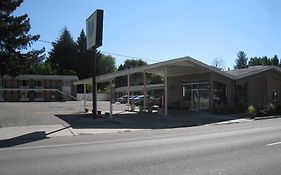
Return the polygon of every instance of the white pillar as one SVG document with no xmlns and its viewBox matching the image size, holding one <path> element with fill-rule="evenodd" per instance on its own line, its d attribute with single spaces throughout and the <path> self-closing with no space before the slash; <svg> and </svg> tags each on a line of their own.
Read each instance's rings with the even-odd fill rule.
<svg viewBox="0 0 281 175">
<path fill-rule="evenodd" d="M 130 101 L 129 97 L 130 93 L 130 76 L 128 73 L 127 78 L 127 87 L 128 85 L 127 90 L 128 100 L 127 98 L 128 111 L 130 110 L 130 104 L 129 99 Z"/>
<path fill-rule="evenodd" d="M 146 96 L 147 94 L 146 87 L 147 81 L 146 76 L 146 72 L 144 72 L 144 88 L 143 86 L 144 99 L 143 108 L 145 112 L 147 100 Z"/>
<path fill-rule="evenodd" d="M 84 84 L 84 111 L 86 111 L 86 84 Z"/>
<path fill-rule="evenodd" d="M 110 108 L 110 117 L 112 117 L 112 81 L 111 79 L 109 86 L 110 84 L 110 92 L 109 96 Z"/>
<path fill-rule="evenodd" d="M 165 92 L 164 96 L 165 100 L 164 99 L 165 103 L 165 108 L 164 115 L 168 115 L 168 94 L 167 90 L 168 92 L 167 79 L 167 67 L 165 67 L 164 72 L 164 92 L 165 90 L 164 94 Z"/>
</svg>

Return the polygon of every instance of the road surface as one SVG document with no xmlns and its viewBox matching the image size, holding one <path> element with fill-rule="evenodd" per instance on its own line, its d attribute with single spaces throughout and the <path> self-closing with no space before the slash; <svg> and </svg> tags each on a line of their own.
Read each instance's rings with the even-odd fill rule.
<svg viewBox="0 0 281 175">
<path fill-rule="evenodd" d="M 260 175 L 270 174 L 275 175 L 281 175 L 281 119 L 272 119 L 234 124 L 218 125 L 171 129 L 163 129 L 147 131 L 107 134 L 89 135 L 69 137 L 59 137 L 39 140 L 27 141 L 21 144 L 17 142 L 6 147 L 2 145 L 0 149 L 0 174 L 6 175 L 13 174 L 80 174 L 120 174 L 124 175 L 129 174 L 158 174 L 162 175 L 169 174 L 180 174 L 199 175 L 206 174 L 210 175 L 214 174 L 241 175 L 247 174 Z"/>
</svg>

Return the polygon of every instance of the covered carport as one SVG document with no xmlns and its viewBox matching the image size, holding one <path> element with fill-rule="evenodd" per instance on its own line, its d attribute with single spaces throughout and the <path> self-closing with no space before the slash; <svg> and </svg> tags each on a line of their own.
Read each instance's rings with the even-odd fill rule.
<svg viewBox="0 0 281 175">
<path fill-rule="evenodd" d="M 109 82 L 112 88 L 112 83 L 115 78 L 123 76 L 127 76 L 127 93 L 129 96 L 131 92 L 130 79 L 130 75 L 136 73 L 144 73 L 143 84 L 143 94 L 146 95 L 147 93 L 147 78 L 146 73 L 152 73 L 163 77 L 164 81 L 164 115 L 168 115 L 168 106 L 169 102 L 168 87 L 168 78 L 186 75 L 206 74 L 211 73 L 216 73 L 228 78 L 232 78 L 231 76 L 215 68 L 194 59 L 190 57 L 184 57 L 170 60 L 157 63 L 129 69 L 102 75 L 96 77 L 96 82 L 99 83 Z M 85 79 L 74 82 L 75 85 L 84 84 L 84 94 L 85 90 L 86 84 L 92 84 L 92 78 Z M 110 99 L 110 115 L 112 115 L 112 99 Z M 212 80 L 209 88 L 212 89 Z M 146 105 L 146 100 L 144 100 L 144 108 Z M 212 94 L 210 94 L 210 98 L 212 98 Z M 212 93 L 212 90 L 209 91 Z M 129 99 L 128 102 L 129 105 Z"/>
</svg>

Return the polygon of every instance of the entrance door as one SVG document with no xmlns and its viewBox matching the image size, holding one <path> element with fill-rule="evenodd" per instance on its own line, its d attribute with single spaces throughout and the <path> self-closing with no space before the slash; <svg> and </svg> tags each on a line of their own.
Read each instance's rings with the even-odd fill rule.
<svg viewBox="0 0 281 175">
<path fill-rule="evenodd" d="M 192 97 L 192 111 L 198 111 L 199 98 L 198 97 L 198 90 L 192 90 L 192 95 L 191 93 Z"/>
<path fill-rule="evenodd" d="M 66 95 L 65 98 L 67 100 L 71 99 L 70 98 L 71 92 L 71 82 L 69 81 L 63 81 L 62 84 L 62 92 Z"/>
</svg>

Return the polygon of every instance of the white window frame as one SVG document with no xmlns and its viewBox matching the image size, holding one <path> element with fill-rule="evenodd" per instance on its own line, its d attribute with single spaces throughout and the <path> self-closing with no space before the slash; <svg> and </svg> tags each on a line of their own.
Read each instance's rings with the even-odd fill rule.
<svg viewBox="0 0 281 175">
<path fill-rule="evenodd" d="M 30 96 L 29 98 L 30 94 L 30 91 L 20 91 L 20 101 L 30 101 Z M 24 92 L 25 94 L 26 92 L 26 97 L 24 97 L 22 96 Z"/>
<path fill-rule="evenodd" d="M 38 101 L 44 101 L 44 91 L 35 91 L 34 94 L 35 99 L 33 100 Z M 42 97 L 41 98 L 37 98 L 36 95 L 36 93 L 42 93 Z"/>
<path fill-rule="evenodd" d="M 25 89 L 25 88 L 29 88 L 30 82 L 28 79 L 21 79 L 19 82 L 19 87 Z M 23 81 L 26 81 L 26 85 L 23 85 Z"/>
<path fill-rule="evenodd" d="M 280 91 L 278 90 L 272 90 L 272 98 L 271 96 L 272 100 L 273 101 L 279 101 L 280 97 Z M 275 97 L 275 94 L 273 97 L 273 93 L 277 93 Z"/>
<path fill-rule="evenodd" d="M 44 81 L 42 80 L 34 80 L 34 88 L 37 89 L 42 89 L 44 86 Z M 41 82 L 41 84 L 39 87 L 36 82 Z"/>
</svg>

